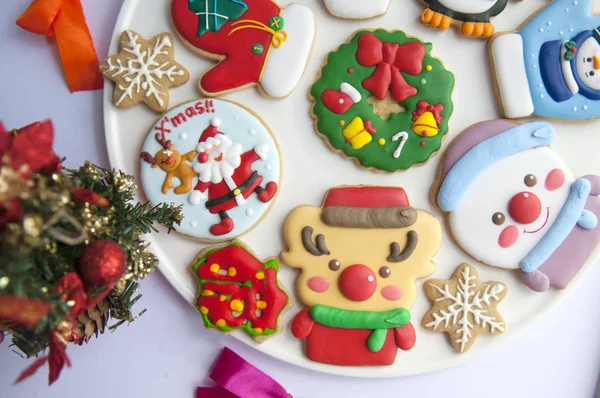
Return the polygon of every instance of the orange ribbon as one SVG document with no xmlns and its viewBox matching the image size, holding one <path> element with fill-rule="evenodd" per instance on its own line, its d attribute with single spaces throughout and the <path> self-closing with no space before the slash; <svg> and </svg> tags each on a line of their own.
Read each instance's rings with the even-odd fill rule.
<svg viewBox="0 0 600 398">
<path fill-rule="evenodd" d="M 103 77 L 99 70 L 99 64 L 90 33 L 87 26 L 80 0 L 34 0 L 26 11 L 16 21 L 17 25 L 30 32 L 50 37 L 55 36 L 69 90 L 73 92 L 100 89 L 103 85 Z"/>
</svg>

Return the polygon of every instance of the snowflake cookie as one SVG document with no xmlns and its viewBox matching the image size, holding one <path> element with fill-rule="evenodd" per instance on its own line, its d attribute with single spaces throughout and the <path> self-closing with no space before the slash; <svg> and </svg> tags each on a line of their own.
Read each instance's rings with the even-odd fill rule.
<svg viewBox="0 0 600 398">
<path fill-rule="evenodd" d="M 163 112 L 168 108 L 169 100 L 168 88 L 180 86 L 189 80 L 189 73 L 185 68 L 174 60 L 174 43 L 172 35 L 168 33 L 160 33 L 148 41 L 139 34 L 131 30 L 125 30 L 120 37 L 120 52 L 105 59 L 100 65 L 101 72 L 109 79 L 115 82 L 115 86 L 113 98 L 115 105 L 120 108 L 128 108 L 142 101 L 155 112 Z"/>
<path fill-rule="evenodd" d="M 199 55 L 218 61 L 217 65 L 204 72 L 197 85 L 204 96 L 217 96 L 250 86 L 259 85 L 260 91 L 268 97 L 283 98 L 290 94 L 299 82 L 309 58 L 315 34 L 315 17 L 308 7 L 297 4 L 291 4 L 283 7 L 271 0 L 171 0 L 171 14 L 173 23 L 178 34 L 191 50 Z"/>
<path fill-rule="evenodd" d="M 473 344 L 479 334 L 490 334 L 494 335 L 502 333 L 506 330 L 506 324 L 497 307 L 507 294 L 507 286 L 499 282 L 480 282 L 478 272 L 468 264 L 461 264 L 450 280 L 431 279 L 426 281 L 424 285 L 426 294 L 432 302 L 432 306 L 423 319 L 422 324 L 425 328 L 434 331 L 448 333 L 452 345 L 460 354 L 468 351 Z"/>
<path fill-rule="evenodd" d="M 205 327 L 215 329 L 223 333 L 228 333 L 238 330 L 244 330 L 260 344 L 282 330 L 282 314 L 292 306 L 292 299 L 277 278 L 279 267 L 277 260 L 273 258 L 263 263 L 245 245 L 235 240 L 231 245 L 208 248 L 199 253 L 192 266 L 192 271 L 199 282 L 199 291 L 196 307 L 202 316 Z"/>
<path fill-rule="evenodd" d="M 311 88 L 310 97 L 313 102 L 312 113 L 317 131 L 334 150 L 356 161 L 361 167 L 390 172 L 407 169 L 416 164 L 423 164 L 440 149 L 442 141 L 448 131 L 448 123 L 453 110 L 451 95 L 454 84 L 454 75 L 446 69 L 440 60 L 431 56 L 432 44 L 423 42 L 400 31 L 364 30 L 356 33 L 348 42 L 329 54 L 320 76 Z"/>
</svg>

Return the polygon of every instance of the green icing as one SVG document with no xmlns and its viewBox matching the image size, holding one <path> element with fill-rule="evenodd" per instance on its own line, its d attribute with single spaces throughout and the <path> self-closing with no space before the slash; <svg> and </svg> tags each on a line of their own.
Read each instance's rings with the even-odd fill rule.
<svg viewBox="0 0 600 398">
<path fill-rule="evenodd" d="M 384 345 L 387 334 L 387 329 L 400 327 L 404 326 L 410 322 L 411 316 L 409 311 L 403 308 L 380 312 L 374 311 L 362 311 L 344 310 L 332 307 L 321 305 L 316 305 L 310 308 L 310 316 L 317 322 L 329 327 L 351 329 L 371 329 L 373 331 L 367 341 L 368 348 L 373 352 L 378 352 Z"/>
<path fill-rule="evenodd" d="M 316 120 L 316 128 L 332 147 L 342 152 L 347 156 L 357 160 L 362 167 L 391 172 L 408 169 L 413 165 L 427 162 L 430 157 L 440 149 L 443 137 L 448 133 L 448 122 L 453 110 L 451 95 L 454 84 L 454 75 L 446 70 L 440 60 L 431 56 L 432 43 L 423 43 L 426 50 L 422 72 L 415 76 L 402 73 L 407 82 L 418 90 L 417 94 L 399 103 L 406 111 L 391 115 L 387 121 L 373 113 L 373 106 L 365 101 L 373 95 L 362 86 L 362 81 L 373 74 L 375 67 L 365 67 L 359 64 L 356 58 L 359 37 L 366 33 L 372 33 L 383 42 L 403 44 L 409 42 L 421 42 L 416 38 L 407 36 L 401 31 L 390 32 L 385 30 L 367 31 L 358 31 L 349 42 L 340 46 L 338 50 L 330 53 L 321 72 L 321 77 L 313 85 L 310 92 L 313 103 L 312 112 Z M 421 99 L 432 105 L 441 104 L 445 107 L 441 114 L 443 119 L 439 127 L 440 131 L 435 137 L 423 137 L 412 132 L 412 112 L 417 109 L 417 104 Z M 342 82 L 348 82 L 361 93 L 362 100 L 343 114 L 339 115 L 329 111 L 321 101 L 321 94 L 328 89 L 339 91 Z M 355 151 L 347 142 L 341 131 L 356 117 L 361 117 L 364 121 L 369 120 L 377 131 L 370 143 Z M 398 159 L 392 156 L 400 141 L 393 142 L 391 138 L 400 131 L 406 131 L 409 136 Z M 380 138 L 386 139 L 384 146 L 377 143 Z M 340 120 L 345 121 L 345 127 L 339 124 Z M 431 65 L 431 70 L 426 70 L 427 65 Z"/>
<path fill-rule="evenodd" d="M 219 31 L 221 27 L 230 21 L 234 21 L 241 17 L 249 8 L 242 0 L 189 0 L 189 10 L 198 15 L 198 27 L 197 36 L 201 36 L 211 31 L 215 32 Z"/>
</svg>

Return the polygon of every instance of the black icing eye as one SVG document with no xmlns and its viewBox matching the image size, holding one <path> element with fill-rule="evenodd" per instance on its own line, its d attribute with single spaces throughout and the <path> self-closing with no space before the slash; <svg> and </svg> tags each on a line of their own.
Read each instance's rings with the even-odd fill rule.
<svg viewBox="0 0 600 398">
<path fill-rule="evenodd" d="M 536 176 L 532 174 L 525 175 L 524 182 L 527 187 L 532 187 L 536 185 L 537 184 L 537 180 Z"/>
<path fill-rule="evenodd" d="M 330 270 L 334 271 L 338 271 L 340 268 L 340 262 L 337 260 L 334 259 L 330 261 L 328 265 Z"/>
<path fill-rule="evenodd" d="M 590 76 L 594 76 L 595 74 L 595 72 L 593 71 L 591 71 L 589 72 Z"/>
<path fill-rule="evenodd" d="M 391 271 L 389 267 L 385 266 L 382 266 L 379 270 L 379 275 L 383 278 L 387 278 L 391 275 Z"/>
<path fill-rule="evenodd" d="M 497 225 L 502 225 L 505 221 L 506 220 L 505 215 L 501 212 L 497 212 L 493 214 L 492 219 L 493 223 Z"/>
<path fill-rule="evenodd" d="M 588 62 L 592 62 L 592 58 L 589 57 L 585 60 Z"/>
</svg>

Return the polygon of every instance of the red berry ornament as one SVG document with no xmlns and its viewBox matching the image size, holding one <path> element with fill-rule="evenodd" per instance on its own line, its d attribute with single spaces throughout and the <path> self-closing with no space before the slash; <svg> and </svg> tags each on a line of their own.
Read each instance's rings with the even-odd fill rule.
<svg viewBox="0 0 600 398">
<path fill-rule="evenodd" d="M 126 270 L 127 255 L 119 244 L 113 241 L 107 240 L 99 240 L 92 243 L 86 247 L 79 260 L 79 272 L 82 278 L 88 285 L 101 286 L 111 285 L 119 280 Z"/>
</svg>

